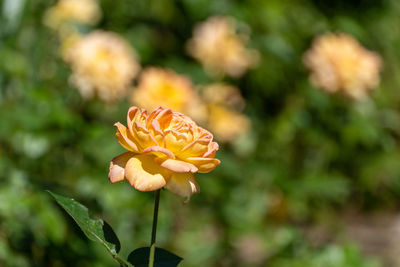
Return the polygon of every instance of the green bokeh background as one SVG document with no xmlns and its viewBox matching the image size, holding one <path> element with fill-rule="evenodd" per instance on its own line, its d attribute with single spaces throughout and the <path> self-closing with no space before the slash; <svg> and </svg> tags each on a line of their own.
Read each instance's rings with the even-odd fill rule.
<svg viewBox="0 0 400 267">
<path fill-rule="evenodd" d="M 102 0 L 103 19 L 96 28 L 117 32 L 126 38 L 138 52 L 143 66 L 153 65 L 171 68 L 192 78 L 195 84 L 205 84 L 213 81 L 203 70 L 200 64 L 186 54 L 185 45 L 197 23 L 215 14 L 229 15 L 248 24 L 251 30 L 250 46 L 258 50 L 261 56 L 260 65 L 239 79 L 224 79 L 240 88 L 247 102 L 245 113 L 250 117 L 253 127 L 249 138 L 233 144 L 222 145 L 217 157 L 223 162 L 211 174 L 197 175 L 202 193 L 194 196 L 188 205 L 182 206 L 182 199 L 166 191 L 162 191 L 157 244 L 183 257 L 182 267 L 213 266 L 330 267 L 397 266 L 389 254 L 376 249 L 368 250 L 368 244 L 352 237 L 350 229 L 362 227 L 373 218 L 378 218 L 377 226 L 370 231 L 379 241 L 386 216 L 394 219 L 399 209 L 400 175 L 400 2 L 396 0 L 244 0 Z M 99 244 L 89 242 L 69 217 L 58 207 L 47 193 L 46 189 L 74 198 L 89 207 L 94 217 L 104 218 L 121 238 L 123 256 L 138 247 L 149 244 L 154 194 L 136 191 L 125 182 L 111 185 L 107 177 L 109 161 L 124 150 L 114 138 L 114 121 L 124 122 L 129 105 L 127 101 L 107 105 L 96 99 L 86 102 L 68 82 L 70 69 L 60 58 L 57 34 L 44 26 L 42 20 L 45 10 L 56 2 L 47 0 L 0 0 L 0 216 L 0 266 L 118 266 Z M 351 33 L 367 48 L 381 53 L 384 63 L 380 85 L 366 101 L 357 102 L 338 96 L 329 95 L 312 87 L 308 80 L 308 72 L 302 64 L 302 56 L 315 36 L 329 31 Z"/>
</svg>

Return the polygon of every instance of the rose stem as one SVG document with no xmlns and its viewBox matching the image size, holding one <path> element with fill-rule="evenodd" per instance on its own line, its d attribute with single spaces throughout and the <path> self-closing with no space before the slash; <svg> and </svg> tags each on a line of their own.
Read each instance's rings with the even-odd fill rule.
<svg viewBox="0 0 400 267">
<path fill-rule="evenodd" d="M 161 189 L 160 189 L 155 192 L 155 200 L 154 209 L 153 220 L 152 231 L 150 247 L 149 263 L 149 267 L 153 267 L 154 263 L 155 246 L 156 238 L 157 225 L 158 215 L 159 203 L 160 199 L 160 195 Z"/>
</svg>

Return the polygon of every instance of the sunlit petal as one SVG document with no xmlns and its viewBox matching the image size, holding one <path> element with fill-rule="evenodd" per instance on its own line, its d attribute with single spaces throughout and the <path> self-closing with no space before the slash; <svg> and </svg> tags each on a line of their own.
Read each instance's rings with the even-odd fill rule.
<svg viewBox="0 0 400 267">
<path fill-rule="evenodd" d="M 212 158 L 193 157 L 185 159 L 187 162 L 191 163 L 197 167 L 198 168 L 198 172 L 203 173 L 207 173 L 213 170 L 216 166 L 220 164 L 220 162 L 218 159 Z"/>
<path fill-rule="evenodd" d="M 112 183 L 114 183 L 123 180 L 125 177 L 125 169 L 127 161 L 136 154 L 131 152 L 126 152 L 112 159 L 109 169 L 109 178 Z"/>
<path fill-rule="evenodd" d="M 151 146 L 153 147 L 149 147 L 144 150 L 143 153 L 151 153 L 157 156 L 157 157 L 164 158 L 168 158 L 175 159 L 175 157 L 173 153 L 167 149 L 159 146 Z"/>
<path fill-rule="evenodd" d="M 125 177 L 133 187 L 140 191 L 151 191 L 156 190 L 161 188 L 165 185 L 171 174 L 169 171 L 154 162 L 155 156 L 151 155 L 137 155 L 132 157 L 127 161 L 125 169 Z"/>
<path fill-rule="evenodd" d="M 190 173 L 174 173 L 169 180 L 165 187 L 166 188 L 172 192 L 178 195 L 186 198 L 184 202 L 185 203 L 187 203 L 190 199 L 193 194 L 198 193 L 200 192 L 200 188 L 195 179 L 194 174 L 189 172 Z"/>
<path fill-rule="evenodd" d="M 125 148 L 133 152 L 139 152 L 139 149 L 137 145 L 133 139 L 128 137 L 128 133 L 127 128 L 123 125 L 120 123 L 118 122 L 113 125 L 117 127 L 116 136 L 116 137 L 119 143 Z"/>
<path fill-rule="evenodd" d="M 194 173 L 198 171 L 198 168 L 194 165 L 188 162 L 183 161 L 179 160 L 169 159 L 165 159 L 157 158 L 156 161 L 159 165 L 171 171 L 181 173 L 186 172 L 190 172 Z"/>
</svg>

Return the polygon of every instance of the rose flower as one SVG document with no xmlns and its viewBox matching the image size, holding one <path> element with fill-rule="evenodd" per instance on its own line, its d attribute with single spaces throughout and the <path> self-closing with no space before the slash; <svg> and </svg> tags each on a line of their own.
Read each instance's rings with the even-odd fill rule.
<svg viewBox="0 0 400 267">
<path fill-rule="evenodd" d="M 259 57 L 258 51 L 246 47 L 250 36 L 243 33 L 237 33 L 238 23 L 234 18 L 225 16 L 213 16 L 196 26 L 193 32 L 193 37 L 188 41 L 187 46 L 189 54 L 199 61 L 208 73 L 214 76 L 220 76 L 224 74 L 234 77 L 241 77 L 246 71 L 246 70 L 257 65 Z"/>
<path fill-rule="evenodd" d="M 110 164 L 109 178 L 112 183 L 127 179 L 132 186 L 140 191 L 153 191 L 164 187 L 174 193 L 186 198 L 187 203 L 192 195 L 199 192 L 199 187 L 194 176 L 195 172 L 207 173 L 213 170 L 221 162 L 214 158 L 219 147 L 217 143 L 212 141 L 213 137 L 211 133 L 200 127 L 188 117 L 180 113 L 159 106 L 149 114 L 146 110 L 131 106 L 127 115 L 127 127 L 118 122 L 114 125 L 117 127 L 116 136 L 119 143 L 129 151 L 114 158 Z"/>
<path fill-rule="evenodd" d="M 304 54 L 304 63 L 311 71 L 310 79 L 313 85 L 320 87 L 330 93 L 335 93 L 339 92 L 356 99 L 361 99 L 366 97 L 369 90 L 373 89 L 379 85 L 379 74 L 382 64 L 381 58 L 376 52 L 370 51 L 363 47 L 355 38 L 350 35 L 342 33 L 338 34 L 330 34 L 330 33 L 318 37 L 314 40 L 311 48 Z"/>
<path fill-rule="evenodd" d="M 101 10 L 99 6 L 97 1 L 93 0 L 59 0 L 57 3 L 46 11 L 44 19 L 44 23 L 51 28 L 55 29 L 59 29 L 63 24 L 68 22 L 77 23 L 88 25 L 93 25 L 97 23 L 101 17 Z"/>
<path fill-rule="evenodd" d="M 83 97 L 87 99 L 96 95 L 102 100 L 106 102 L 112 102 L 123 98 L 126 94 L 131 82 L 139 71 L 140 67 L 136 53 L 127 41 L 122 37 L 116 33 L 96 30 L 66 45 L 63 55 L 65 59 L 71 66 L 73 72 L 70 78 L 71 83 L 76 86 Z"/>
</svg>

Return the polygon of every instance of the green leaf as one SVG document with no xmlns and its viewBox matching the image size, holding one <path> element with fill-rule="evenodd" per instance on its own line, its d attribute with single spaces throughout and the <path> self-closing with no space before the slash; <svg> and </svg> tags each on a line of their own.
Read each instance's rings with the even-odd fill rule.
<svg viewBox="0 0 400 267">
<path fill-rule="evenodd" d="M 62 196 L 48 191 L 55 199 L 60 206 L 72 217 L 86 236 L 91 240 L 102 244 L 113 257 L 117 261 L 123 266 L 130 266 L 130 264 L 118 256 L 118 252 L 120 251 L 120 242 L 117 236 L 113 230 L 110 225 L 101 219 L 94 220 L 89 217 L 89 213 L 87 208 L 83 205 L 73 199 Z"/>
<path fill-rule="evenodd" d="M 159 248 L 155 248 L 154 267 L 176 267 L 182 260 L 182 258 L 166 250 Z M 135 250 L 130 253 L 128 257 L 128 261 L 136 267 L 148 267 L 149 261 L 150 247 L 143 247 Z"/>
</svg>

